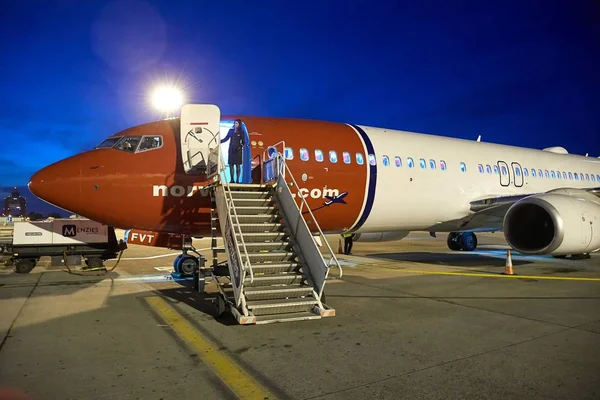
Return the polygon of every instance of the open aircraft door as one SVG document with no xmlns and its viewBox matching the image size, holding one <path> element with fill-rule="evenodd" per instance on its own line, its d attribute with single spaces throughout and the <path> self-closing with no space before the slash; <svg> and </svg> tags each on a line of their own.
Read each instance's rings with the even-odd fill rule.
<svg viewBox="0 0 600 400">
<path fill-rule="evenodd" d="M 220 132 L 220 120 L 221 114 L 218 106 L 210 104 L 186 104 L 181 109 L 180 127 L 181 153 L 185 172 L 189 174 L 203 174 L 210 176 L 217 172 L 220 159 L 219 154 Z"/>
</svg>

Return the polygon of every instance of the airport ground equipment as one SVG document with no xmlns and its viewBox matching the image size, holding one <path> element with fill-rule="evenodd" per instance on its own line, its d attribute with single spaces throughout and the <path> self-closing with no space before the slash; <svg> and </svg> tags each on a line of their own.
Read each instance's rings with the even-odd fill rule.
<svg viewBox="0 0 600 400">
<path fill-rule="evenodd" d="M 73 260 L 79 260 L 83 257 L 88 268 L 100 268 L 105 260 L 115 258 L 121 249 L 113 228 L 88 219 L 55 219 L 47 221 L 15 222 L 11 243 L 2 243 L 4 252 L 9 256 L 9 262 L 15 265 L 16 273 L 28 273 L 34 268 L 41 257 L 48 256 L 55 258 L 62 258 L 66 256 L 68 261 L 72 265 L 77 263 Z"/>
<path fill-rule="evenodd" d="M 335 315 L 335 310 L 324 304 L 324 287 L 331 267 L 338 266 L 341 275 L 341 268 L 335 255 L 328 243 L 305 199 L 300 193 L 281 151 L 274 154 L 257 168 L 263 168 L 261 183 L 251 184 L 232 184 L 227 182 L 223 159 L 217 155 L 218 167 L 213 175 L 215 182 L 211 187 L 213 203 L 213 250 L 216 252 L 217 220 L 224 240 L 224 250 L 227 255 L 227 277 L 217 273 L 219 265 L 213 265 L 213 278 L 216 282 L 219 292 L 216 302 L 218 315 L 229 310 L 240 324 L 262 324 L 266 323 L 318 319 Z M 314 235 L 320 237 L 328 257 L 322 256 Z M 300 206 L 296 202 L 291 190 L 296 192 L 296 199 L 300 199 Z M 308 228 L 308 220 L 313 229 Z"/>
</svg>

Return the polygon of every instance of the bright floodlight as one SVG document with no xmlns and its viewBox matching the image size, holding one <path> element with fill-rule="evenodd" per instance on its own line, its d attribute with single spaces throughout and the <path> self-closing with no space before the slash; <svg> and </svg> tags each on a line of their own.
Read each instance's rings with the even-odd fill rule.
<svg viewBox="0 0 600 400">
<path fill-rule="evenodd" d="M 171 111 L 178 108 L 182 105 L 183 99 L 182 92 L 177 89 L 173 87 L 163 87 L 156 89 L 152 97 L 153 106 L 162 111 Z"/>
</svg>

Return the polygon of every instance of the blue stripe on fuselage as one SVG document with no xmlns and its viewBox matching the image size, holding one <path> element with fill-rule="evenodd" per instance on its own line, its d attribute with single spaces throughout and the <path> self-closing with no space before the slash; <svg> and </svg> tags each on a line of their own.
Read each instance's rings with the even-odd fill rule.
<svg viewBox="0 0 600 400">
<path fill-rule="evenodd" d="M 370 172 L 369 176 L 368 189 L 366 195 L 366 205 L 358 221 L 351 230 L 355 231 L 361 228 L 369 216 L 374 203 L 377 175 L 377 165 L 371 165 L 369 162 L 369 154 L 372 154 L 377 159 L 372 143 L 364 130 L 356 125 L 350 125 L 360 134 L 365 144 L 367 151 L 364 161 L 369 165 Z"/>
</svg>

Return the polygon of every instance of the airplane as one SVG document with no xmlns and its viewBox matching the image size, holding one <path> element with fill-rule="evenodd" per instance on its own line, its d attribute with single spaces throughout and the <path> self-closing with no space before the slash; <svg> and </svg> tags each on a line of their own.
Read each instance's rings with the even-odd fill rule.
<svg viewBox="0 0 600 400">
<path fill-rule="evenodd" d="M 217 149 L 226 158 L 228 143 L 220 143 L 236 120 L 241 120 L 245 135 L 242 179 L 244 183 L 259 183 L 267 180 L 263 167 L 279 152 L 298 183 L 298 192 L 312 209 L 321 208 L 315 215 L 324 233 L 337 234 L 346 231 L 357 233 L 355 241 L 381 241 L 400 240 L 412 231 L 448 233 L 447 246 L 454 251 L 473 251 L 477 246 L 476 233 L 502 231 L 510 247 L 523 254 L 563 256 L 588 254 L 600 250 L 600 159 L 569 154 L 563 147 L 549 147 L 542 150 L 348 123 L 254 116 L 222 115 L 218 106 L 189 104 L 182 107 L 180 117 L 156 121 L 132 127 L 111 135 L 94 148 L 47 166 L 34 174 L 29 183 L 30 191 L 46 202 L 110 226 L 148 233 L 135 236 L 140 244 L 167 246 L 167 235 L 211 236 L 210 157 Z M 139 237 L 151 237 L 156 241 L 141 244 Z"/>
</svg>

